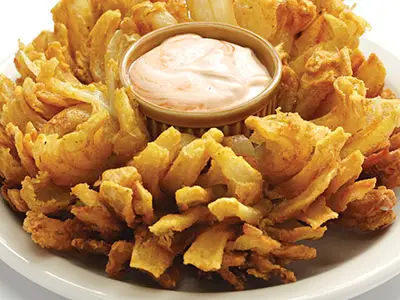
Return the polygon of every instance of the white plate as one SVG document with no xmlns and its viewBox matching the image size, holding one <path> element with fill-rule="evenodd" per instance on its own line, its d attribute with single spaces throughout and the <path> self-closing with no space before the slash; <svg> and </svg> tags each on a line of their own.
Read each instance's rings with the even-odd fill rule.
<svg viewBox="0 0 400 300">
<path fill-rule="evenodd" d="M 318 256 L 315 260 L 295 263 L 291 269 L 294 269 L 299 280 L 295 283 L 240 292 L 221 293 L 223 292 L 206 293 L 204 283 L 197 284 L 194 278 L 185 278 L 180 291 L 168 291 L 151 288 L 146 280 L 136 274 L 136 281 L 125 282 L 109 279 L 101 269 L 89 263 L 64 258 L 56 254 L 41 249 L 35 245 L 21 227 L 21 222 L 3 201 L 0 201 L 0 214 L 2 221 L 0 228 L 0 259 L 24 276 L 50 290 L 68 298 L 82 300 L 107 299 L 111 300 L 154 299 L 206 299 L 211 297 L 215 299 L 241 299 L 245 298 L 260 299 L 267 298 L 277 300 L 326 300 L 349 299 L 375 287 L 390 279 L 400 273 L 400 244 L 397 239 L 400 235 L 400 221 L 381 233 L 359 234 L 329 230 L 322 240 L 310 243 L 318 248 Z M 388 86 L 400 95 L 400 90 L 392 85 L 400 75 L 400 61 L 388 52 L 368 40 L 362 40 L 361 47 L 365 53 L 376 52 L 388 69 Z M 0 65 L 0 72 L 16 79 L 17 74 L 10 58 Z M 217 290 L 215 283 L 211 288 Z M 399 212 L 399 206 L 395 209 Z"/>
</svg>

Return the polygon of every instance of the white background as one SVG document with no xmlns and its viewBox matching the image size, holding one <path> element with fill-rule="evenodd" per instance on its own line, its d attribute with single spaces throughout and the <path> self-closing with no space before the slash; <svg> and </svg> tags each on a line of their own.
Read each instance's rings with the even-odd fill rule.
<svg viewBox="0 0 400 300">
<path fill-rule="evenodd" d="M 14 53 L 17 48 L 17 43 L 18 37 L 23 42 L 27 43 L 43 29 L 47 28 L 51 28 L 51 16 L 49 12 L 51 8 L 58 0 L 0 0 L 0 62 Z M 400 45 L 399 24 L 400 0 L 349 0 L 348 3 L 357 3 L 356 11 L 368 21 L 372 27 L 372 31 L 366 34 L 367 38 L 381 45 L 381 46 L 395 55 L 400 59 Z M 9 300 L 67 300 L 44 289 L 24 278 L 0 261 L 0 299 Z M 378 299 L 387 300 L 400 300 L 400 275 L 385 284 L 365 294 L 355 298 L 352 300 L 374 300 Z"/>
</svg>

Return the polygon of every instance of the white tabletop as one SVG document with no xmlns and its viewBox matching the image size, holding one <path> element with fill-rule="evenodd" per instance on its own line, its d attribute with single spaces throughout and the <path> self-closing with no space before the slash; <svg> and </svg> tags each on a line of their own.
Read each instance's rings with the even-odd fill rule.
<svg viewBox="0 0 400 300">
<path fill-rule="evenodd" d="M 0 4 L 0 29 L 2 41 L 0 45 L 0 61 L 13 54 L 17 46 L 17 39 L 27 43 L 44 28 L 51 28 L 51 16 L 49 12 L 51 8 L 58 0 L 16 0 L 10 1 L 2 0 Z M 348 2 L 357 3 L 357 12 L 366 19 L 371 25 L 373 30 L 367 34 L 368 38 L 379 44 L 384 48 L 400 58 L 400 41 L 398 35 L 398 13 L 400 10 L 400 1 L 396 0 L 349 0 Z M 66 300 L 66 299 L 44 289 L 23 277 L 8 267 L 7 265 L 0 261 L 0 299 L 13 300 Z M 389 300 L 400 300 L 400 276 L 399 276 L 367 293 L 353 299 L 354 300 L 374 300 L 378 299 Z"/>
</svg>

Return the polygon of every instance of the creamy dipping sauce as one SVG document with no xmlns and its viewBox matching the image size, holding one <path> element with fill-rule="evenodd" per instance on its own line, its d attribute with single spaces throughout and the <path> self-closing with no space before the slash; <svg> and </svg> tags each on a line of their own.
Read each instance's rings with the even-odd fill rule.
<svg viewBox="0 0 400 300">
<path fill-rule="evenodd" d="M 204 38 L 195 34 L 184 34 L 170 38 L 135 61 L 130 68 L 129 75 L 133 86 L 138 94 L 150 103 L 175 110 L 186 111 L 212 111 L 231 108 L 242 104 L 259 95 L 271 83 L 271 77 L 266 68 L 258 59 L 252 50 L 224 41 L 214 39 Z"/>
</svg>

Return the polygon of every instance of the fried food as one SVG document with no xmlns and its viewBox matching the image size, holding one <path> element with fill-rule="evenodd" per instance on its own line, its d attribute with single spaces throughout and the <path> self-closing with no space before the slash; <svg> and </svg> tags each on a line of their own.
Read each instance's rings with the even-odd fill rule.
<svg viewBox="0 0 400 300">
<path fill-rule="evenodd" d="M 90 33 L 88 37 L 87 43 L 88 47 L 89 69 L 91 74 L 91 78 L 95 81 L 101 81 L 105 82 L 105 59 L 106 49 L 103 45 L 108 45 L 111 39 L 118 28 L 121 21 L 121 14 L 119 10 L 108 10 L 98 19 L 95 25 Z"/>
<path fill-rule="evenodd" d="M 233 4 L 235 16 L 238 24 L 242 27 L 252 31 L 260 35 L 266 39 L 270 38 L 276 33 L 278 24 L 277 15 L 278 1 L 274 0 L 259 1 L 249 0 L 234 0 Z"/>
<path fill-rule="evenodd" d="M 155 200 L 161 200 L 164 196 L 159 185 L 161 180 L 165 177 L 175 158 L 179 149 L 181 137 L 181 133 L 172 127 L 165 131 L 153 142 L 149 143 L 145 149 L 136 156 L 133 159 L 129 164 L 133 166 L 138 170 L 142 177 L 144 186 L 153 196 Z"/>
<path fill-rule="evenodd" d="M 52 10 L 54 23 L 58 24 L 62 24 L 67 28 L 69 46 L 71 55 L 76 65 L 74 72 L 81 81 L 88 83 L 92 81 L 89 69 L 89 57 L 87 42 L 89 35 L 97 20 L 97 13 L 95 8 L 89 0 L 62 0 Z"/>
<path fill-rule="evenodd" d="M 328 227 L 320 227 L 316 229 L 306 226 L 302 226 L 300 227 L 296 227 L 292 229 L 283 229 L 272 227 L 266 227 L 265 230 L 268 234 L 277 240 L 287 243 L 294 243 L 298 241 L 305 240 L 314 240 L 322 238 Z"/>
<path fill-rule="evenodd" d="M 240 220 L 253 225 L 257 225 L 262 218 L 262 213 L 258 210 L 254 208 L 245 205 L 241 203 L 235 198 L 219 198 L 213 202 L 208 205 L 210 212 L 216 217 L 218 221 L 222 221 L 226 218 L 238 217 Z"/>
<path fill-rule="evenodd" d="M 188 210 L 181 214 L 171 214 L 164 216 L 158 221 L 156 223 L 149 227 L 150 232 L 156 235 L 172 235 L 173 232 L 180 232 L 190 227 L 197 222 L 201 222 L 207 219 L 209 212 L 207 208 L 202 206 L 198 206 Z"/>
<path fill-rule="evenodd" d="M 343 213 L 343 217 L 339 221 L 340 224 L 346 227 L 355 228 L 364 231 L 371 231 L 384 228 L 392 224 L 396 220 L 396 215 L 393 210 L 393 208 L 397 201 L 396 197 L 393 191 L 382 186 L 369 192 L 361 199 L 350 203 L 347 210 Z"/>
<path fill-rule="evenodd" d="M 169 251 L 160 246 L 151 236 L 149 232 L 146 227 L 140 227 L 135 232 L 135 241 L 131 258 L 130 263 L 130 267 L 138 269 L 149 273 L 156 278 L 160 278 L 160 277 L 172 264 L 175 255 Z"/>
<path fill-rule="evenodd" d="M 328 200 L 328 204 L 330 208 L 337 212 L 341 212 L 345 211 L 348 205 L 349 204 L 354 201 L 363 199 L 364 196 L 375 187 L 376 183 L 376 179 L 374 177 L 373 179 L 361 180 L 349 185 L 346 185 L 339 189 L 337 193 L 333 194 Z"/>
<path fill-rule="evenodd" d="M 250 265 L 253 267 L 246 270 L 248 274 L 261 279 L 265 280 L 269 280 L 273 276 L 280 276 L 282 283 L 295 282 L 297 279 L 293 272 L 288 270 L 281 266 L 273 263 L 269 260 L 258 254 L 254 253 L 250 255 Z"/>
<path fill-rule="evenodd" d="M 88 240 L 81 238 L 77 238 L 72 240 L 71 244 L 73 248 L 74 248 L 80 252 L 85 253 L 99 255 L 108 255 L 111 249 L 111 245 L 108 243 L 103 241 L 95 240 Z"/>
<path fill-rule="evenodd" d="M 189 12 L 188 5 L 186 1 L 187 0 L 164 0 L 166 3 L 166 8 L 168 11 L 179 23 L 192 21 L 192 18 Z"/>
<path fill-rule="evenodd" d="M 72 188 L 71 189 L 71 194 L 75 196 L 85 205 L 90 207 L 101 206 L 102 206 L 101 199 L 99 193 L 93 190 L 91 190 L 89 185 L 85 183 L 84 183 L 76 185 Z"/>
<path fill-rule="evenodd" d="M 327 189 L 333 178 L 337 175 L 340 158 L 340 152 L 345 143 L 350 135 L 344 133 L 343 128 L 339 128 L 329 134 L 323 139 L 317 142 L 314 153 L 311 159 L 304 169 L 288 181 L 281 184 L 280 188 L 286 197 L 283 201 L 274 207 L 268 217 L 273 222 L 282 222 L 306 209 Z M 307 189 L 303 190 L 304 186 Z M 289 186 L 290 188 L 286 190 Z"/>
<path fill-rule="evenodd" d="M 51 179 L 50 175 L 45 172 L 39 172 L 38 177 L 32 178 L 27 176 L 22 182 L 22 188 L 20 192 L 20 196 L 25 202 L 31 211 L 41 212 L 47 215 L 56 213 L 62 211 L 66 211 L 70 205 L 74 203 L 75 199 L 70 193 L 69 189 L 57 186 Z"/>
<path fill-rule="evenodd" d="M 369 155 L 378 151 L 384 148 L 393 132 L 399 126 L 400 114 L 397 100 L 373 99 L 366 98 L 366 89 L 363 82 L 353 77 L 340 77 L 334 82 L 335 92 L 335 105 L 329 113 L 320 118 L 312 121 L 316 124 L 321 125 L 334 129 L 340 126 L 347 132 L 352 134 L 342 151 L 342 157 L 349 155 L 355 151 L 359 150 L 365 155 Z M 359 122 L 354 122 L 355 116 Z"/>
<path fill-rule="evenodd" d="M 148 137 L 149 135 L 144 123 L 144 120 L 140 113 L 136 102 L 132 104 L 127 94 L 123 89 L 115 90 L 115 95 L 113 104 L 118 118 L 120 128 L 118 133 L 113 138 L 113 151 L 120 155 L 131 157 L 145 148 L 148 141 Z"/>
<path fill-rule="evenodd" d="M 367 60 L 363 62 L 357 70 L 354 75 L 359 79 L 363 81 L 367 89 L 367 98 L 373 98 L 379 96 L 383 88 L 386 76 L 386 70 L 383 64 L 379 59 L 376 54 L 372 53 Z"/>
<path fill-rule="evenodd" d="M 315 248 L 313 248 L 303 245 L 294 245 L 286 244 L 288 245 L 283 245 L 279 248 L 273 251 L 272 253 L 275 257 L 288 259 L 293 260 L 307 260 L 315 258 L 317 256 L 317 252 Z"/>
<path fill-rule="evenodd" d="M 110 181 L 103 181 L 100 187 L 100 196 L 104 201 L 112 210 L 119 218 L 122 221 L 126 222 L 127 225 L 132 228 L 135 227 L 135 221 L 136 217 L 133 206 L 133 193 L 132 189 L 125 187 Z"/>
<path fill-rule="evenodd" d="M 312 229 L 317 229 L 321 227 L 321 225 L 325 223 L 330 220 L 338 218 L 338 213 L 332 210 L 330 206 L 327 205 L 325 196 L 320 196 L 317 200 L 310 205 L 306 210 L 300 213 L 297 217 L 297 219 L 311 226 Z"/>
<path fill-rule="evenodd" d="M 193 141 L 181 149 L 176 159 L 167 173 L 161 182 L 161 186 L 163 190 L 170 194 L 174 194 L 179 189 L 185 186 L 192 186 L 196 181 L 198 177 L 210 158 L 210 155 L 207 150 L 206 143 L 209 138 L 217 142 L 221 142 L 224 134 L 219 130 L 214 128 L 203 134 L 202 138 Z"/>
<path fill-rule="evenodd" d="M 2 191 L 2 195 L 7 202 L 11 205 L 14 210 L 18 212 L 25 213 L 29 211 L 29 208 L 26 203 L 21 197 L 20 192 L 20 190 L 16 189 L 9 189 L 4 185 L 3 184 Z"/>
<path fill-rule="evenodd" d="M 259 169 L 268 183 L 276 184 L 289 179 L 302 170 L 313 153 L 313 148 L 319 140 L 329 133 L 329 129 L 322 126 L 316 126 L 310 122 L 306 122 L 297 114 L 285 114 L 278 111 L 276 115 L 272 115 L 263 118 L 253 117 L 246 118 L 246 126 L 254 131 L 251 137 L 252 142 L 261 146 L 257 148 L 256 156 L 258 163 Z"/>
<path fill-rule="evenodd" d="M 386 148 L 368 157 L 365 162 L 363 168 L 363 173 L 368 177 L 376 177 L 379 184 L 382 184 L 388 188 L 394 188 L 400 185 L 400 181 L 399 177 L 400 165 L 400 150 L 398 149 L 391 151 L 387 148 Z"/>
<path fill-rule="evenodd" d="M 262 187 L 262 175 L 256 170 L 242 157 L 238 156 L 228 147 L 224 147 L 215 141 L 216 140 L 208 139 L 206 143 L 207 150 L 225 178 L 228 188 L 228 194 L 234 197 L 242 203 L 246 205 L 254 205 L 261 199 Z"/>
<path fill-rule="evenodd" d="M 53 9 L 54 29 L 42 31 L 31 43 L 20 44 L 14 61 L 21 78 L 14 81 L 0 74 L 0 164 L 1 194 L 15 212 L 24 217 L 23 227 L 39 247 L 101 260 L 108 256 L 106 271 L 110 277 L 120 279 L 132 268 L 143 272 L 163 288 L 175 290 L 184 276 L 184 265 L 188 265 L 202 276 L 211 279 L 219 277 L 226 281 L 236 290 L 245 290 L 249 276 L 267 281 L 278 276 L 282 283 L 295 282 L 297 276 L 287 268 L 292 261 L 314 259 L 318 250 L 305 245 L 302 241 L 323 239 L 328 227 L 340 226 L 358 231 L 373 231 L 383 229 L 395 222 L 396 195 L 389 188 L 400 186 L 400 101 L 385 83 L 386 70 L 380 58 L 374 53 L 367 58 L 359 48 L 359 38 L 370 26 L 341 0 L 80 0 L 61 0 Z M 282 77 L 272 104 L 277 113 L 262 117 L 250 116 L 244 121 L 244 134 L 231 136 L 225 127 L 194 130 L 184 134 L 182 128 L 167 127 L 158 137 L 148 133 L 147 122 L 135 97 L 134 87 L 123 88 L 119 71 L 125 52 L 145 34 L 163 27 L 191 21 L 215 21 L 243 27 L 261 36 L 274 46 L 282 62 Z"/>
<path fill-rule="evenodd" d="M 113 278 L 120 278 L 128 267 L 132 255 L 133 247 L 133 242 L 122 241 L 117 241 L 112 244 L 111 249 L 108 255 L 109 260 L 106 267 L 106 271 L 109 276 Z"/>
<path fill-rule="evenodd" d="M 40 170 L 48 172 L 56 184 L 66 186 L 70 186 L 82 182 L 93 182 L 100 174 L 112 152 L 112 145 L 110 138 L 116 131 L 116 127 L 107 111 L 94 108 L 91 117 L 85 122 L 78 125 L 74 131 L 61 137 L 56 134 L 39 134 L 33 148 L 33 155 L 37 165 Z"/>
<path fill-rule="evenodd" d="M 23 223 L 23 227 L 26 232 L 31 233 L 32 240 L 41 247 L 61 251 L 68 251 L 72 249 L 72 240 L 76 237 L 82 236 L 85 231 L 83 225 L 75 220 L 69 219 L 65 221 L 61 221 L 56 219 L 52 219 L 47 217 L 43 214 L 41 212 L 29 211 Z"/>
<path fill-rule="evenodd" d="M 79 220 L 92 230 L 99 233 L 102 238 L 106 240 L 112 240 L 116 238 L 121 232 L 123 227 L 117 218 L 112 214 L 103 206 L 96 206 L 92 207 L 86 206 L 75 206 L 71 209 L 71 213 Z"/>
<path fill-rule="evenodd" d="M 228 0 L 212 0 L 214 1 L 206 0 L 186 0 L 190 13 L 191 17 L 196 21 L 210 21 L 223 23 L 227 23 L 233 25 L 238 25 L 235 17 L 235 13 L 232 5 L 232 1 Z"/>
<path fill-rule="evenodd" d="M 265 234 L 259 229 L 249 224 L 245 223 L 243 226 L 243 234 L 234 241 L 230 243 L 227 247 L 230 250 L 237 250 L 244 251 L 251 250 L 262 255 L 266 255 L 272 251 L 280 247 L 281 245 L 279 242 L 273 239 L 269 236 Z"/>
<path fill-rule="evenodd" d="M 190 264 L 195 266 L 199 269 L 206 272 L 219 270 L 222 265 L 225 246 L 234 233 L 229 223 L 220 223 L 211 227 L 199 235 L 184 255 L 184 264 Z"/>
<path fill-rule="evenodd" d="M 306 187 L 310 186 L 312 182 L 318 175 L 322 173 L 325 167 L 324 162 L 327 164 L 333 163 L 337 167 L 335 163 L 340 162 L 340 152 L 350 135 L 344 133 L 343 129 L 339 128 L 329 134 L 321 140 L 316 143 L 312 157 L 302 170 L 290 179 L 278 185 L 279 193 L 289 199 L 298 195 L 305 191 Z"/>
<path fill-rule="evenodd" d="M 211 189 L 205 189 L 199 186 L 193 186 L 191 187 L 184 187 L 176 191 L 175 196 L 177 205 L 181 211 L 185 211 L 192 207 L 199 205 L 206 204 L 210 203 L 214 197 Z"/>
<path fill-rule="evenodd" d="M 177 20 L 172 16 L 166 8 L 165 3 L 161 2 L 157 2 L 153 3 L 149 1 L 144 1 L 138 4 L 137 4 L 131 8 L 129 14 L 134 22 L 139 33 L 143 35 L 152 31 L 166 26 L 173 25 L 177 24 Z"/>
</svg>

